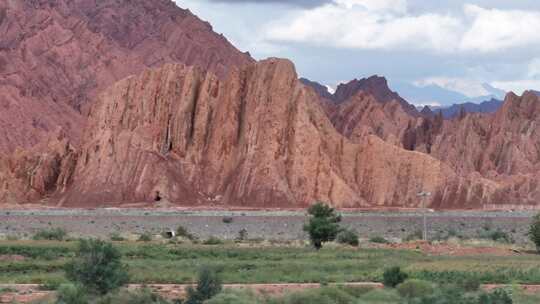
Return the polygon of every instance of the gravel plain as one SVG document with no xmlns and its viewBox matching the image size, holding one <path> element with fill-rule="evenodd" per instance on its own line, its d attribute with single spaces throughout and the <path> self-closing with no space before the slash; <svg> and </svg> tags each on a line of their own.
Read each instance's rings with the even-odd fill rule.
<svg viewBox="0 0 540 304">
<path fill-rule="evenodd" d="M 302 228 L 307 219 L 303 211 L 207 211 L 143 209 L 63 209 L 8 210 L 0 210 L 0 238 L 14 237 L 28 238 L 40 230 L 59 227 L 65 229 L 72 237 L 107 237 L 114 233 L 125 235 L 135 235 L 148 232 L 155 234 L 174 229 L 181 225 L 185 227 L 193 234 L 203 239 L 213 236 L 225 239 L 235 239 L 241 230 L 246 229 L 249 238 L 271 240 L 302 240 L 307 238 Z M 428 232 L 431 239 L 451 230 L 464 237 L 476 237 L 481 230 L 493 231 L 499 229 L 508 233 L 518 243 L 523 244 L 528 242 L 527 233 L 531 219 L 535 212 L 529 211 L 501 212 L 473 211 L 436 211 L 438 212 L 427 212 Z M 352 212 L 344 211 L 343 216 L 343 225 L 357 231 L 362 238 L 378 236 L 399 240 L 421 229 L 423 213 L 418 211 L 402 212 Z"/>
</svg>

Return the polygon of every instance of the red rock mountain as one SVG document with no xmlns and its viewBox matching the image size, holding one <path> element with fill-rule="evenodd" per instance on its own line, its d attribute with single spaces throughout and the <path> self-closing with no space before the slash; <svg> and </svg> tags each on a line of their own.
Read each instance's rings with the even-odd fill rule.
<svg viewBox="0 0 540 304">
<path fill-rule="evenodd" d="M 251 58 L 235 49 L 223 36 L 215 34 L 209 24 L 202 21 L 188 11 L 179 8 L 170 0 L 18 0 L 14 1 L 0 1 L 0 153 L 14 151 L 16 147 L 30 148 L 60 126 L 73 142 L 77 142 L 86 119 L 80 115 L 81 109 L 84 113 L 88 103 L 97 93 L 118 80 L 132 74 L 139 73 L 149 67 L 157 67 L 169 62 L 179 62 L 203 67 L 222 77 L 233 67 L 253 62 Z"/>
<path fill-rule="evenodd" d="M 539 177 L 540 167 L 540 98 L 532 92 L 520 97 L 510 94 L 501 109 L 495 114 L 470 114 L 444 121 L 440 115 L 422 115 L 390 89 L 383 78 L 377 77 L 353 81 L 338 88 L 336 94 L 322 97 L 314 84 L 299 80 L 293 64 L 288 60 L 274 59 L 255 62 L 247 55 L 239 52 L 222 37 L 213 33 L 210 26 L 167 0 L 53 0 L 49 1 L 25 0 L 0 2 L 0 123 L 2 127 L 0 166 L 0 204 L 16 204 L 32 202 L 70 207 L 121 206 L 134 203 L 152 204 L 159 200 L 182 206 L 230 207 L 234 206 L 291 208 L 304 207 L 319 199 L 340 207 L 414 207 L 420 204 L 416 194 L 421 190 L 432 192 L 430 205 L 437 208 L 480 208 L 487 204 L 537 204 L 540 199 Z"/>
<path fill-rule="evenodd" d="M 395 101 L 388 103 L 380 103 L 373 95 L 360 92 L 340 103 L 334 105 L 335 109 L 330 115 L 332 121 L 337 130 L 352 141 L 359 143 L 363 141 L 366 135 L 375 135 L 389 143 L 405 149 L 426 153 L 440 160 L 451 167 L 457 174 L 464 177 L 473 174 L 490 181 L 494 187 L 499 189 L 497 197 L 492 199 L 491 203 L 500 204 L 517 205 L 521 204 L 536 205 L 540 199 L 539 179 L 540 165 L 540 135 L 539 122 L 540 98 L 532 90 L 521 97 L 509 93 L 500 111 L 492 114 L 470 114 L 464 113 L 455 119 L 444 120 L 441 114 L 422 115 L 421 117 L 410 115 Z"/>
<path fill-rule="evenodd" d="M 360 143 L 353 143 L 337 132 L 319 104 L 317 95 L 299 82 L 293 64 L 287 60 L 270 59 L 246 67 L 221 80 L 213 73 L 182 65 L 170 65 L 122 80 L 102 93 L 91 113 L 83 144 L 75 165 L 71 162 L 73 154 L 63 141 L 55 140 L 56 152 L 49 152 L 42 163 L 29 157 L 29 163 L 38 164 L 34 171 L 23 171 L 2 187 L 9 190 L 27 187 L 28 181 L 40 181 L 34 186 L 64 206 L 88 206 L 99 202 L 113 205 L 136 202 L 150 202 L 159 197 L 179 205 L 273 207 L 304 207 L 316 200 L 328 201 L 339 207 L 398 206 L 415 206 L 419 204 L 416 194 L 419 189 L 431 190 L 443 204 L 451 204 L 458 196 L 468 204 L 481 204 L 497 193 L 488 181 L 472 180 L 458 176 L 450 167 L 425 154 L 402 149 L 369 134 Z"/>
</svg>

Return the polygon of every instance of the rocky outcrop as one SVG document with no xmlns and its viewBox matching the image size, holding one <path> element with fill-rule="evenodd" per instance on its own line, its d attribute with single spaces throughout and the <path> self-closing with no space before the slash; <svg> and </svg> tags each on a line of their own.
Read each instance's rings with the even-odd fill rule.
<svg viewBox="0 0 540 304">
<path fill-rule="evenodd" d="M 458 196 L 464 204 L 475 204 L 489 199 L 497 187 L 481 180 L 475 181 L 475 192 L 470 188 L 470 184 L 441 162 L 425 154 L 404 150 L 373 135 L 366 135 L 361 143 L 354 144 L 337 132 L 318 103 L 316 94 L 298 81 L 293 64 L 286 60 L 270 59 L 231 73 L 225 80 L 198 68 L 181 65 L 168 65 L 121 81 L 101 94 L 91 116 L 76 166 L 60 172 L 72 177 L 67 188 L 58 186 L 54 198 L 64 206 L 95 206 L 96 202 L 114 205 L 126 203 L 165 200 L 177 205 L 276 207 L 304 207 L 317 200 L 327 201 L 339 207 L 396 206 L 416 206 L 420 203 L 416 196 L 419 189 L 431 190 L 444 204 Z"/>
<path fill-rule="evenodd" d="M 70 183 L 72 174 L 75 167 L 77 154 L 61 130 L 51 133 L 50 137 L 39 144 L 28 150 L 17 149 L 13 154 L 8 157 L 0 158 L 0 201 L 5 205 L 34 202 L 32 203 L 47 203 L 47 199 L 51 196 L 65 191 Z"/>
<path fill-rule="evenodd" d="M 510 205 L 528 204 L 535 205 L 540 201 L 540 128 L 540 98 L 532 92 L 527 92 L 520 97 L 512 93 L 508 94 L 503 105 L 495 114 L 468 114 L 464 112 L 453 120 L 443 120 L 441 113 L 431 118 L 420 118 L 416 125 L 409 125 L 402 139 L 402 146 L 406 149 L 426 153 L 440 160 L 462 176 L 476 175 L 492 181 L 501 187 L 498 196 L 494 201 Z"/>
<path fill-rule="evenodd" d="M 303 84 L 308 87 L 310 87 L 315 90 L 315 91 L 319 96 L 328 101 L 334 101 L 334 96 L 331 92 L 330 94 L 329 88 L 317 82 L 309 80 L 310 79 L 304 78 L 300 78 L 299 81 Z"/>
<path fill-rule="evenodd" d="M 360 92 L 363 92 L 373 96 L 379 103 L 397 102 L 407 114 L 414 116 L 418 116 L 419 114 L 415 107 L 410 104 L 395 92 L 389 88 L 387 80 L 383 77 L 375 76 L 370 76 L 372 77 L 361 79 L 355 79 L 345 84 L 340 84 L 333 95 L 336 102 L 339 103 L 346 101 L 353 97 Z"/>
<path fill-rule="evenodd" d="M 431 148 L 428 153 L 450 165 L 459 172 L 467 173 L 477 171 L 484 175 L 510 175 L 532 173 L 538 172 L 540 168 L 540 122 L 539 118 L 540 110 L 540 98 L 531 92 L 526 92 L 521 98 L 512 93 L 509 94 L 500 110 L 493 114 L 463 114 L 455 119 L 436 122 L 430 119 L 430 124 L 424 130 L 429 134 L 416 141 L 417 145 L 430 142 Z M 416 145 L 409 145 L 408 149 L 417 150 Z M 412 134 L 419 135 L 420 130 L 412 130 Z"/>
<path fill-rule="evenodd" d="M 79 113 L 84 113 L 98 92 L 120 79 L 140 72 L 149 67 L 156 67 L 168 62 L 179 62 L 199 66 L 212 71 L 220 77 L 226 75 L 230 68 L 253 62 L 251 58 L 235 49 L 223 36 L 215 34 L 209 24 L 202 21 L 188 11 L 179 8 L 170 0 L 147 1 L 143 0 L 59 0 L 45 1 L 22 0 L 18 1 L 0 1 L 0 133 L 0 152 L 12 152 L 18 147 L 28 148 L 36 144 L 50 132 L 62 127 L 75 145 L 84 127 L 85 117 Z"/>
<path fill-rule="evenodd" d="M 344 101 L 336 104 L 327 112 L 336 129 L 353 142 L 361 144 L 369 136 L 375 135 L 386 142 L 409 151 L 416 151 L 430 155 L 446 164 L 455 172 L 470 184 L 475 180 L 486 180 L 492 189 L 497 189 L 489 204 L 505 204 L 512 205 L 527 204 L 536 205 L 540 198 L 538 175 L 540 171 L 540 130 L 538 130 L 538 110 L 540 99 L 534 92 L 527 92 L 521 98 L 513 94 L 508 95 L 502 107 L 494 114 L 471 114 L 463 111 L 453 119 L 445 120 L 441 112 L 422 111 L 420 116 L 408 113 L 397 100 L 382 102 L 377 99 L 374 94 L 359 91 Z M 440 207 L 466 206 L 465 201 L 454 194 L 463 191 L 469 196 L 472 188 L 468 186 L 449 186 L 445 189 L 452 189 L 451 199 L 436 198 L 433 202 Z"/>
<path fill-rule="evenodd" d="M 393 100 L 383 103 L 379 102 L 373 95 L 361 91 L 345 101 L 336 106 L 334 110 L 330 115 L 330 119 L 338 132 L 339 132 L 354 142 L 361 143 L 366 135 L 375 135 L 388 142 L 401 147 L 401 138 L 403 138 L 408 126 L 412 125 L 416 126 L 417 120 L 406 112 L 398 101 Z"/>
</svg>

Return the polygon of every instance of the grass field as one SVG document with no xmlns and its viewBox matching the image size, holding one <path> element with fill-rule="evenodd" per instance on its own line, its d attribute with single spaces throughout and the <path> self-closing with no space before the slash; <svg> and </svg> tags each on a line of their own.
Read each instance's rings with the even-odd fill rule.
<svg viewBox="0 0 540 304">
<path fill-rule="evenodd" d="M 218 270 L 224 283 L 301 283 L 338 282 L 381 282 L 383 270 L 391 266 L 400 266 L 413 278 L 423 279 L 438 283 L 455 283 L 474 279 L 482 283 L 527 284 L 540 284 L 540 255 L 526 254 L 511 256 L 482 255 L 460 256 L 432 256 L 413 250 L 407 250 L 339 247 L 329 246 L 318 252 L 309 247 L 277 245 L 268 246 L 256 245 L 249 247 L 232 243 L 217 245 L 170 244 L 159 242 L 115 242 L 114 244 L 122 251 L 125 263 L 129 265 L 132 283 L 178 284 L 195 282 L 197 270 L 202 266 L 208 266 Z M 64 281 L 63 267 L 75 254 L 76 242 L 39 241 L 1 241 L 0 246 L 0 257 L 18 256 L 18 258 L 0 258 L 0 283 L 32 283 L 41 284 Z"/>
<path fill-rule="evenodd" d="M 301 242 L 286 243 L 246 242 L 224 242 L 214 239 L 210 245 L 194 244 L 188 241 L 117 241 L 112 243 L 121 251 L 123 263 L 129 265 L 130 283 L 139 284 L 178 284 L 195 283 L 200 267 L 209 267 L 217 271 L 224 284 L 320 283 L 324 288 L 300 291 L 267 297 L 240 290 L 228 290 L 217 296 L 213 304 L 231 303 L 240 304 L 246 303 L 277 304 L 332 303 L 390 304 L 407 303 L 397 289 L 387 288 L 381 289 L 338 287 L 324 287 L 328 283 L 365 282 L 382 282 L 384 271 L 393 266 L 399 266 L 412 278 L 433 284 L 433 301 L 424 303 L 455 303 L 451 302 L 436 302 L 435 300 L 452 296 L 452 291 L 444 288 L 454 286 L 460 296 L 478 298 L 482 293 L 478 286 L 467 292 L 470 282 L 489 284 L 540 284 L 540 255 L 529 253 L 507 255 L 487 254 L 453 255 L 449 254 L 431 255 L 414 249 L 410 250 L 386 248 L 374 248 L 373 243 L 363 243 L 359 248 L 330 244 L 318 251 Z M 64 267 L 76 254 L 78 241 L 15 240 L 0 242 L 0 284 L 41 284 L 43 289 L 52 290 L 69 281 L 65 278 Z M 507 290 L 513 299 L 513 303 L 524 304 L 540 303 L 540 295 L 522 292 L 518 287 L 511 287 Z M 117 299 L 113 303 L 133 303 Z M 38 303 L 55 303 L 53 295 L 51 300 Z M 492 246 L 511 246 L 501 244 Z"/>
</svg>

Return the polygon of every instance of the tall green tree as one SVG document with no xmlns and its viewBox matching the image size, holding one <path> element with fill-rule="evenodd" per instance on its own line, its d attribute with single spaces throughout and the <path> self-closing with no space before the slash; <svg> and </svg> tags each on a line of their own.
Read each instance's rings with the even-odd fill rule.
<svg viewBox="0 0 540 304">
<path fill-rule="evenodd" d="M 103 295 L 122 286 L 128 282 L 128 275 L 127 266 L 123 265 L 121 261 L 122 256 L 119 250 L 109 243 L 99 240 L 80 240 L 75 259 L 66 265 L 66 272 L 68 279 L 83 286 L 87 290 L 94 293 Z"/>
<path fill-rule="evenodd" d="M 533 217 L 533 220 L 529 229 L 529 237 L 531 241 L 535 244 L 538 252 L 540 252 L 540 213 Z"/>
<path fill-rule="evenodd" d="M 187 297 L 186 304 L 201 304 L 208 300 L 212 298 L 221 292 L 222 288 L 222 284 L 220 279 L 216 272 L 204 266 L 199 272 L 196 288 L 189 287 L 187 290 Z"/>
<path fill-rule="evenodd" d="M 341 221 L 341 215 L 337 214 L 335 210 L 329 206 L 319 201 L 308 209 L 308 213 L 310 216 L 309 223 L 304 226 L 304 230 L 309 234 L 311 242 L 316 249 L 318 250 L 322 248 L 323 243 L 335 240 L 336 237 L 341 230 L 339 224 Z"/>
</svg>

